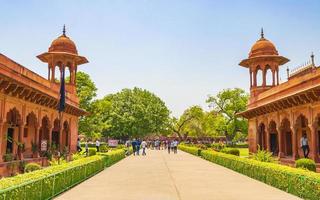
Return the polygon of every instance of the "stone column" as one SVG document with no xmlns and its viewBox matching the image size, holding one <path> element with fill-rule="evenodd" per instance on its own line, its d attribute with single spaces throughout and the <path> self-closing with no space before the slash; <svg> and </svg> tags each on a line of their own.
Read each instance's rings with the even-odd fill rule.
<svg viewBox="0 0 320 200">
<path fill-rule="evenodd" d="M 272 85 L 275 86 L 275 70 L 272 70 Z"/>
<path fill-rule="evenodd" d="M 276 72 L 277 80 L 277 85 L 279 85 L 279 70 L 277 68 Z"/>
<path fill-rule="evenodd" d="M 257 70 L 254 70 L 253 73 L 253 87 L 256 87 L 257 85 Z"/>
<path fill-rule="evenodd" d="M 20 160 L 23 160 L 23 148 L 22 150 L 23 146 L 22 146 L 24 143 L 23 139 L 24 135 L 24 124 L 22 124 L 24 123 L 20 124 L 18 130 L 19 130 L 18 139 L 18 156 Z"/>
<path fill-rule="evenodd" d="M 39 138 L 40 136 L 39 132 L 40 130 L 40 126 L 37 124 L 35 127 L 34 143 L 37 145 L 37 150 L 33 155 L 34 158 L 39 158 L 40 156 L 39 152 L 40 152 Z"/>
<path fill-rule="evenodd" d="M 2 154 L 3 156 L 6 152 L 6 149 L 3 153 L 4 146 L 3 148 L 4 142 L 4 137 L 6 133 L 5 134 L 5 130 L 4 127 L 5 129 L 5 124 L 2 122 L 0 122 L 0 156 L 1 154 L 0 158 L 0 162 L 4 161 L 3 160 L 3 158 Z"/>
<path fill-rule="evenodd" d="M 263 72 L 262 76 L 264 77 L 262 77 L 263 79 L 262 85 L 263 87 L 266 86 L 266 69 L 264 69 Z"/>
<path fill-rule="evenodd" d="M 283 140 L 282 135 L 282 129 L 277 129 L 278 135 L 278 144 L 279 150 L 278 157 L 280 158 L 284 156 L 283 146 L 282 143 L 283 143 L 282 138 Z"/>
<path fill-rule="evenodd" d="M 53 127 L 54 126 L 50 125 L 48 127 L 49 134 L 48 132 L 48 138 L 49 136 L 48 141 L 48 147 L 50 147 L 51 149 L 52 145 L 52 131 Z"/>
<path fill-rule="evenodd" d="M 250 74 L 250 89 L 252 86 L 252 73 L 251 68 L 249 72 Z"/>
<path fill-rule="evenodd" d="M 52 70 L 51 75 L 51 81 L 54 82 L 55 82 L 55 67 L 56 66 L 52 65 L 51 70 Z"/>
<path fill-rule="evenodd" d="M 314 126 L 310 125 L 309 126 L 311 133 L 311 137 L 309 141 L 311 142 L 309 142 L 310 148 L 310 158 L 311 158 L 315 161 L 319 160 L 318 159 L 317 146 L 317 130 Z"/>
<path fill-rule="evenodd" d="M 271 151 L 270 144 L 270 132 L 268 127 L 266 134 L 268 135 L 266 135 L 266 139 L 267 151 L 270 152 Z"/>
<path fill-rule="evenodd" d="M 292 138 L 292 150 L 293 160 L 295 160 L 298 156 L 297 136 L 297 130 L 292 127 L 291 126 Z"/>
</svg>

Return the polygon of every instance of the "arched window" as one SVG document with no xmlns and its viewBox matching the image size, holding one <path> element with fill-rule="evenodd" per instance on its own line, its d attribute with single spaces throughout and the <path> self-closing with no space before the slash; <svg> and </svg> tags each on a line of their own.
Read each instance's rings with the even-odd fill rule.
<svg viewBox="0 0 320 200">
<path fill-rule="evenodd" d="M 261 69 L 259 68 L 258 67 L 256 76 L 257 86 L 262 86 L 263 80 L 263 73 Z"/>
<path fill-rule="evenodd" d="M 272 72 L 270 67 L 267 66 L 266 71 L 266 84 L 267 86 L 271 86 L 273 82 Z"/>
</svg>

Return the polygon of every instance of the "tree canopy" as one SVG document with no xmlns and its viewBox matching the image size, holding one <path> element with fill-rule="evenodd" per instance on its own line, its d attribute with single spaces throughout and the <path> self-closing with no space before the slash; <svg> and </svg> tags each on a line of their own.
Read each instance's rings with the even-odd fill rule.
<svg viewBox="0 0 320 200">
<path fill-rule="evenodd" d="M 163 101 L 158 97 L 154 94 L 146 90 L 138 88 L 132 89 L 124 89 L 116 94 L 112 94 L 108 95 L 100 101 L 106 101 L 111 102 L 110 110 L 104 110 L 103 112 L 106 119 L 110 125 L 109 128 L 104 130 L 103 133 L 104 135 L 113 137 L 118 138 L 141 137 L 145 136 L 149 134 L 160 134 L 167 131 L 169 122 L 169 116 L 170 112 Z"/>
<path fill-rule="evenodd" d="M 243 90 L 238 88 L 232 89 L 225 89 L 220 92 L 215 96 L 210 96 L 207 100 L 207 104 L 208 102 L 213 111 L 221 115 L 217 128 L 219 128 L 225 135 L 229 141 L 232 141 L 238 133 L 247 134 L 247 120 L 240 117 L 236 115 L 236 114 L 245 110 L 247 105 L 249 95 Z"/>
</svg>

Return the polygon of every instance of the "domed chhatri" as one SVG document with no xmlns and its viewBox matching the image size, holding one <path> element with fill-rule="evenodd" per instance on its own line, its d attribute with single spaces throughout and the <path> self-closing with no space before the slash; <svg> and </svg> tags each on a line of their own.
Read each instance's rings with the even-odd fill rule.
<svg viewBox="0 0 320 200">
<path fill-rule="evenodd" d="M 260 56 L 279 55 L 277 50 L 273 43 L 266 39 L 264 37 L 263 28 L 261 31 L 261 38 L 253 45 L 249 54 L 249 58 L 251 58 L 259 56 Z"/>
<path fill-rule="evenodd" d="M 77 49 L 75 44 L 70 38 L 66 36 L 66 34 L 65 25 L 63 28 L 63 34 L 56 39 L 52 42 L 50 47 L 49 48 L 48 52 L 58 52 L 69 53 L 78 55 Z"/>
</svg>

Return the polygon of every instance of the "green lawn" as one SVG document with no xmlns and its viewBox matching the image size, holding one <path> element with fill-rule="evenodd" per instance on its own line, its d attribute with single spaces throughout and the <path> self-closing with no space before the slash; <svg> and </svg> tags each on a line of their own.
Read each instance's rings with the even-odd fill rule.
<svg viewBox="0 0 320 200">
<path fill-rule="evenodd" d="M 240 152 L 240 156 L 243 157 L 248 157 L 249 155 L 249 149 L 247 148 L 238 148 Z"/>
</svg>

